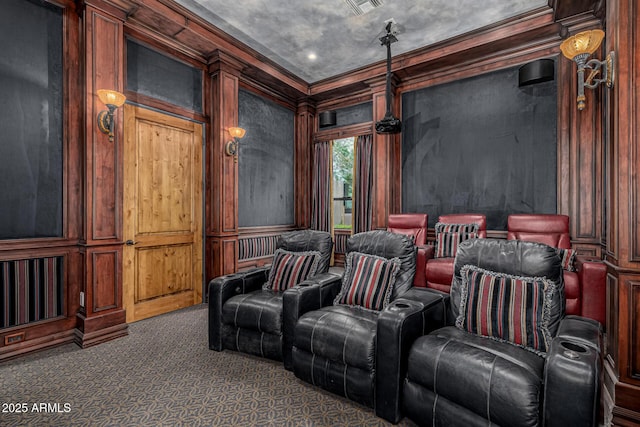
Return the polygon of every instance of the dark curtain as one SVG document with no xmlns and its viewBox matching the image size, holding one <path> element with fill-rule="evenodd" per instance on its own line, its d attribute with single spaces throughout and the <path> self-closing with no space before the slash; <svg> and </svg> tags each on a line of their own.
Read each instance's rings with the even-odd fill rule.
<svg viewBox="0 0 640 427">
<path fill-rule="evenodd" d="M 372 162 L 373 164 L 372 151 L 373 138 L 371 134 L 359 136 L 356 141 L 354 176 L 353 207 L 353 234 L 370 230 L 372 219 L 372 201 L 371 194 L 373 175 Z"/>
<path fill-rule="evenodd" d="M 311 228 L 316 230 L 332 232 L 332 192 L 331 188 L 332 180 L 332 167 L 331 144 L 328 140 L 323 142 L 319 142 L 314 145 L 314 155 L 313 178 L 312 209 Z"/>
</svg>

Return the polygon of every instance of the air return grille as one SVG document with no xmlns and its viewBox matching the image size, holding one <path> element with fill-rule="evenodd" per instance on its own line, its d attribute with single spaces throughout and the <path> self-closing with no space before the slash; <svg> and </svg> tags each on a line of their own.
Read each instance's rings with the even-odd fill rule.
<svg viewBox="0 0 640 427">
<path fill-rule="evenodd" d="M 383 0 L 344 0 L 345 2 L 351 9 L 355 15 L 362 15 L 374 9 L 383 5 Z"/>
</svg>

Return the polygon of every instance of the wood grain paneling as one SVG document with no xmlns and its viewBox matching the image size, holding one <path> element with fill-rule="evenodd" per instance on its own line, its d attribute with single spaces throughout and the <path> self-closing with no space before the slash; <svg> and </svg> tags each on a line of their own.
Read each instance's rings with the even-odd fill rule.
<svg viewBox="0 0 640 427">
<path fill-rule="evenodd" d="M 122 228 L 122 151 L 121 147 L 123 124 L 122 107 L 115 112 L 114 142 L 110 142 L 108 136 L 100 132 L 96 123 L 97 114 L 106 108 L 95 94 L 98 89 L 112 89 L 122 92 L 124 87 L 124 38 L 122 21 L 126 18 L 121 7 L 127 7 L 128 3 L 112 4 L 97 0 L 87 1 L 83 16 L 86 43 L 84 55 L 86 88 L 84 96 L 86 117 L 85 124 L 85 170 L 84 243 L 81 250 L 84 254 L 85 283 L 84 287 L 85 307 L 77 315 L 77 328 L 74 339 L 80 346 L 85 347 L 125 335 L 127 330 L 122 302 L 122 248 L 121 244 Z"/>
<path fill-rule="evenodd" d="M 307 103 L 302 103 L 297 110 L 295 120 L 295 152 L 294 156 L 295 168 L 294 184 L 295 224 L 297 228 L 309 228 L 311 217 L 311 196 L 312 192 L 311 183 L 311 176 L 309 172 L 311 169 L 312 147 L 312 138 L 314 126 L 315 108 L 311 105 Z"/>
<path fill-rule="evenodd" d="M 103 15 L 91 7 L 87 7 L 85 14 L 88 41 L 86 54 L 87 90 L 87 133 L 88 139 L 86 181 L 89 185 L 90 190 L 87 195 L 88 207 L 90 211 L 87 215 L 87 241 L 100 241 L 108 239 L 114 240 L 120 238 L 121 228 L 121 156 L 122 116 L 120 108 L 115 113 L 116 126 L 114 142 L 110 142 L 108 136 L 98 130 L 96 123 L 97 114 L 106 108 L 95 94 L 98 89 L 114 89 L 123 92 L 123 34 L 122 23 L 108 16 Z"/>
<path fill-rule="evenodd" d="M 206 217 L 205 221 L 207 257 L 210 261 L 206 274 L 206 281 L 223 274 L 235 272 L 237 267 L 238 205 L 238 164 L 236 158 L 225 154 L 225 143 L 231 139 L 227 128 L 238 125 L 238 99 L 240 63 L 221 52 L 217 52 L 209 66 L 210 77 L 208 86 L 210 91 L 206 108 L 216 112 L 210 115 L 210 131 L 207 136 L 206 153 L 207 162 L 205 167 L 208 190 L 206 194 L 205 205 Z"/>
<path fill-rule="evenodd" d="M 606 382 L 613 385 L 613 396 L 612 421 L 614 425 L 640 425 L 640 266 L 638 224 L 638 190 L 640 186 L 638 172 L 638 152 L 640 148 L 638 110 L 639 104 L 637 82 L 640 77 L 640 69 L 635 66 L 640 58 L 637 47 L 640 42 L 640 10 L 637 2 L 626 0 L 611 0 L 606 2 L 606 24 L 607 34 L 604 52 L 616 51 L 616 66 L 615 87 L 606 94 L 605 122 L 607 126 L 605 152 L 608 157 L 606 161 L 605 194 L 607 218 L 605 226 L 606 244 L 606 261 L 609 266 L 609 276 L 607 290 L 608 316 L 614 327 L 609 327 Z"/>
<path fill-rule="evenodd" d="M 372 206 L 372 216 L 371 229 L 386 228 L 388 215 L 391 213 L 391 192 L 393 175 L 392 174 L 393 165 L 392 146 L 396 144 L 397 134 L 380 134 L 373 132 L 373 148 L 372 152 L 373 158 Z M 384 80 L 377 80 L 371 84 L 373 103 L 373 112 L 374 122 L 384 118 L 386 111 L 386 107 L 385 84 Z"/>
<path fill-rule="evenodd" d="M 630 289 L 630 293 L 629 297 L 630 301 L 629 310 L 629 340 L 631 344 L 630 347 L 630 377 L 636 381 L 638 381 L 634 384 L 640 386 L 640 351 L 636 351 L 640 348 L 640 282 L 634 281 L 629 283 Z"/>
<path fill-rule="evenodd" d="M 121 261 L 121 250 L 118 246 L 117 248 L 102 248 L 90 251 L 91 261 L 91 267 L 89 271 L 89 276 L 91 279 L 91 291 L 88 295 L 92 305 L 91 313 L 95 313 L 116 308 L 121 304 L 122 293 L 120 273 Z"/>
</svg>

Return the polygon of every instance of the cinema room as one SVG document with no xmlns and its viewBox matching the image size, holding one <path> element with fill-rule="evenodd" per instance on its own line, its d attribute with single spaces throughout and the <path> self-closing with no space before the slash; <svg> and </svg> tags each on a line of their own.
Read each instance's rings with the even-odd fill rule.
<svg viewBox="0 0 640 427">
<path fill-rule="evenodd" d="M 0 426 L 461 426 L 640 426 L 640 100 L 639 88 L 640 3 L 629 0 L 2 0 L 0 19 L 0 269 Z"/>
</svg>

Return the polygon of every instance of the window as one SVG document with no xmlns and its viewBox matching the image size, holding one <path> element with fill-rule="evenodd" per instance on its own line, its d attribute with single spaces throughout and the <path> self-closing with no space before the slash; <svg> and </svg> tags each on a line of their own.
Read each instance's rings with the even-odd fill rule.
<svg viewBox="0 0 640 427">
<path fill-rule="evenodd" d="M 334 229 L 351 229 L 352 223 L 352 205 L 353 183 L 354 151 L 355 137 L 334 140 L 332 148 L 333 172 L 333 209 Z"/>
</svg>

